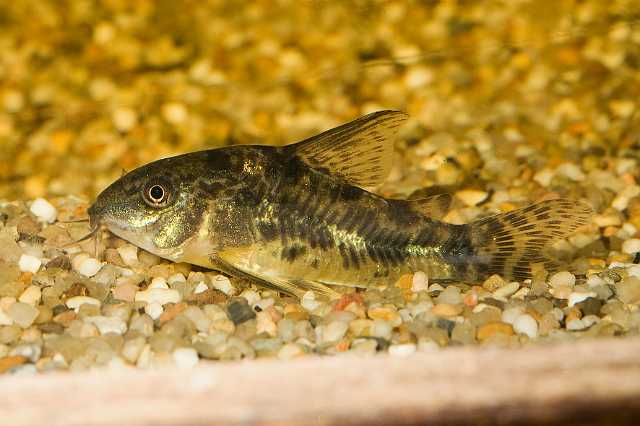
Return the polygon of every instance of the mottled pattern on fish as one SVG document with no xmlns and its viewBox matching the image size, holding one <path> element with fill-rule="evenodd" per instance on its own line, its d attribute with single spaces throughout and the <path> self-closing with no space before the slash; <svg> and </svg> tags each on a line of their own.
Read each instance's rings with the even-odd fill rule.
<svg viewBox="0 0 640 426">
<path fill-rule="evenodd" d="M 237 146 L 192 153 L 161 160 L 132 171 L 104 191 L 89 211 L 94 224 L 105 224 L 112 232 L 160 256 L 214 268 L 298 295 L 310 290 L 332 295 L 329 286 L 383 287 L 393 283 L 402 273 L 424 270 L 433 281 L 475 281 L 496 273 L 509 278 L 521 279 L 530 276 L 530 264 L 537 262 L 551 263 L 543 256 L 543 249 L 556 239 L 564 237 L 588 220 L 591 210 L 581 203 L 567 200 L 547 201 L 505 214 L 491 216 L 466 225 L 452 225 L 437 220 L 447 209 L 451 198 L 446 195 L 411 201 L 387 199 L 360 188 L 381 183 L 389 171 L 394 130 L 406 117 L 401 113 L 383 110 L 304 141 L 284 147 Z M 160 201 L 158 186 L 165 192 L 166 199 Z"/>
</svg>

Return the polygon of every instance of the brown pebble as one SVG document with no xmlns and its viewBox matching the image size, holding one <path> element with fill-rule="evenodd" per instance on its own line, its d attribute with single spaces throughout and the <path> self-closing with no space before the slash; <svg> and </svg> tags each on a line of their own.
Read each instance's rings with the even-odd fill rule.
<svg viewBox="0 0 640 426">
<path fill-rule="evenodd" d="M 513 327 L 509 324 L 501 322 L 493 322 L 484 325 L 478 328 L 477 333 L 477 340 L 481 341 L 485 340 L 494 335 L 499 333 L 510 336 L 514 334 Z"/>
<path fill-rule="evenodd" d="M 71 270 L 71 262 L 68 256 L 64 255 L 61 255 L 54 258 L 47 263 L 45 267 L 48 269 L 57 268 L 65 270 Z"/>
<path fill-rule="evenodd" d="M 69 298 L 77 296 L 88 296 L 89 292 L 86 286 L 81 283 L 73 283 L 71 287 L 62 293 L 61 298 L 63 300 L 69 299 Z"/>
<path fill-rule="evenodd" d="M 437 316 L 442 317 L 447 317 L 456 316 L 462 313 L 463 309 L 463 305 L 458 305 L 443 303 L 435 305 L 431 310 L 431 313 Z"/>
<path fill-rule="evenodd" d="M 72 321 L 76 319 L 77 316 L 75 312 L 71 310 L 64 312 L 53 317 L 53 321 L 60 324 L 65 327 L 65 328 L 69 326 Z"/>
<path fill-rule="evenodd" d="M 187 308 L 188 305 L 183 302 L 181 303 L 177 303 L 170 307 L 165 309 L 163 313 L 160 316 L 158 320 L 160 324 L 164 324 L 164 323 L 173 319 Z"/>
<path fill-rule="evenodd" d="M 0 359 L 0 375 L 15 367 L 23 364 L 27 362 L 27 358 L 23 356 L 8 356 Z"/>
<path fill-rule="evenodd" d="M 197 294 L 192 294 L 188 296 L 187 301 L 193 303 L 206 305 L 207 304 L 215 304 L 224 302 L 227 300 L 227 296 L 219 290 L 213 289 L 209 289 Z"/>
</svg>

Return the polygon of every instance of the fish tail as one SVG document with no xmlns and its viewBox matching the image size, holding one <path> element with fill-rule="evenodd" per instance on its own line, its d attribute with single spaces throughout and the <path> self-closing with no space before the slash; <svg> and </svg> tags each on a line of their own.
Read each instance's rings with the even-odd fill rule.
<svg viewBox="0 0 640 426">
<path fill-rule="evenodd" d="M 477 278 L 498 274 L 507 279 L 522 280 L 531 277 L 531 265 L 535 263 L 543 263 L 549 272 L 558 268 L 558 262 L 544 254 L 545 250 L 553 243 L 568 236 L 581 226 L 589 222 L 592 212 L 589 206 L 581 202 L 564 199 L 557 199 L 544 201 L 506 213 L 489 216 L 468 224 L 468 230 L 474 253 L 473 269 Z"/>
</svg>

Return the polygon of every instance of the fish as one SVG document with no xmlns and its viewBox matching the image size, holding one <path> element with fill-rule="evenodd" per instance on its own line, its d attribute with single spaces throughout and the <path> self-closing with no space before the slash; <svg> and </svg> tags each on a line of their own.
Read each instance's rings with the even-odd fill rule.
<svg viewBox="0 0 640 426">
<path fill-rule="evenodd" d="M 113 234 L 164 259 L 197 265 L 249 280 L 259 285 L 299 297 L 310 291 L 324 297 L 340 297 L 339 287 L 384 289 L 404 274 L 423 270 L 432 282 L 476 282 L 494 274 L 518 281 L 530 277 L 532 263 L 543 263 L 551 269 L 555 262 L 545 254 L 546 248 L 556 240 L 564 238 L 589 221 L 592 209 L 581 201 L 566 199 L 547 200 L 505 213 L 489 215 L 467 224 L 450 224 L 442 220 L 453 199 L 449 193 L 418 199 L 387 198 L 368 190 L 381 184 L 390 172 L 397 130 L 407 119 L 407 113 L 387 110 L 372 113 L 299 142 L 283 146 L 237 145 L 189 153 L 158 160 L 128 172 L 101 192 L 88 210 L 92 233 L 105 228 Z"/>
</svg>

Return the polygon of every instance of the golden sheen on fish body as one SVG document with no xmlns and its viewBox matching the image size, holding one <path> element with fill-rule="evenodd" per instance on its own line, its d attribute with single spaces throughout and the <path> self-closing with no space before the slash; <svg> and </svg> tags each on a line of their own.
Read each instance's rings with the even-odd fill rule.
<svg viewBox="0 0 640 426">
<path fill-rule="evenodd" d="M 385 288 L 403 274 L 420 270 L 426 272 L 432 281 L 476 281 L 497 273 L 506 278 L 523 279 L 530 276 L 532 263 L 544 262 L 550 268 L 553 262 L 544 256 L 543 250 L 555 240 L 563 238 L 588 221 L 592 210 L 581 202 L 560 199 L 541 202 L 518 210 L 486 217 L 468 224 L 456 225 L 439 221 L 452 200 L 448 194 L 417 200 L 388 199 L 363 189 L 380 184 L 390 171 L 396 129 L 407 119 L 406 113 L 380 110 L 300 142 L 283 147 L 261 146 L 234 146 L 185 154 L 156 161 L 129 172 L 103 191 L 88 211 L 93 231 L 105 227 L 114 234 L 150 252 L 167 259 L 211 268 L 298 296 L 310 290 L 332 297 L 337 294 L 331 286 Z"/>
</svg>

